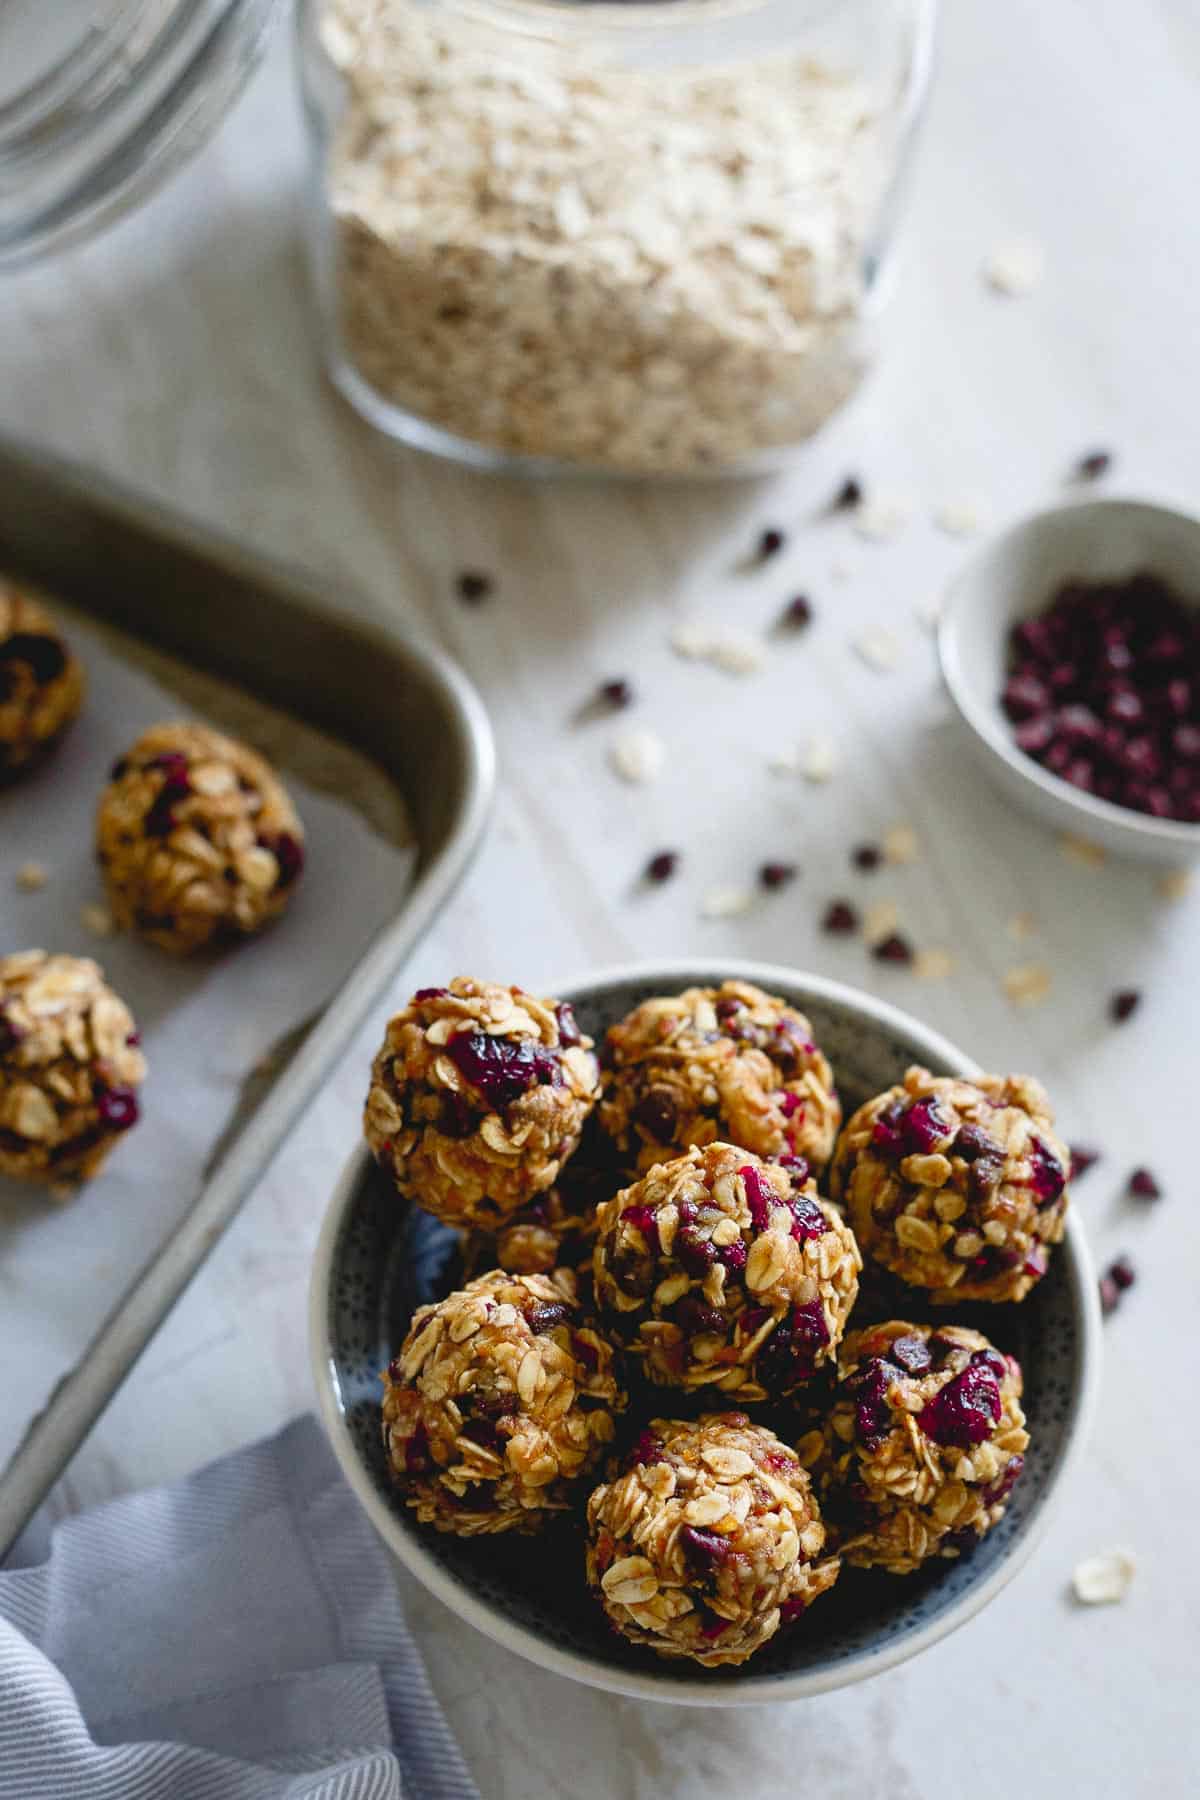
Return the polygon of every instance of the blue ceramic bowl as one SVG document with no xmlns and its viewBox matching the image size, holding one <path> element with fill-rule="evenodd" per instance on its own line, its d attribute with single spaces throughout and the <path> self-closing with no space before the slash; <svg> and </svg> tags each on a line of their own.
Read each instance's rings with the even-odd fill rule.
<svg viewBox="0 0 1200 1800">
<path fill-rule="evenodd" d="M 709 1671 L 656 1658 L 613 1635 L 585 1585 L 578 1522 L 565 1520 L 537 1539 L 490 1537 L 462 1541 L 418 1525 L 389 1483 L 381 1438 L 379 1373 L 401 1342 L 414 1307 L 442 1291 L 455 1253 L 452 1233 L 396 1198 L 362 1147 L 352 1156 L 331 1202 L 318 1245 L 310 1298 L 311 1348 L 324 1423 L 348 1479 L 385 1541 L 420 1581 L 462 1617 L 514 1652 L 567 1677 L 634 1697 L 713 1706 L 793 1699 L 849 1684 L 916 1655 L 974 1616 L 1013 1577 L 1033 1548 L 1086 1437 L 1098 1377 L 1100 1324 L 1096 1289 L 1077 1213 L 1070 1213 L 1066 1242 L 1053 1254 L 1049 1273 L 1022 1305 L 960 1308 L 933 1316 L 977 1326 L 1022 1361 L 1031 1447 L 1004 1518 L 971 1556 L 901 1578 L 848 1568 L 818 1605 L 739 1669 Z M 832 981 L 767 964 L 688 962 L 622 967 L 552 990 L 573 1005 L 582 1028 L 594 1037 L 646 997 L 733 977 L 752 981 L 802 1009 L 832 1064 L 847 1112 L 919 1062 L 939 1074 L 971 1076 L 978 1066 L 946 1040 L 888 1004 Z M 908 1316 L 930 1316 L 911 1289 L 903 1302 Z M 657 1409 L 670 1412 L 670 1396 L 663 1392 Z"/>
</svg>

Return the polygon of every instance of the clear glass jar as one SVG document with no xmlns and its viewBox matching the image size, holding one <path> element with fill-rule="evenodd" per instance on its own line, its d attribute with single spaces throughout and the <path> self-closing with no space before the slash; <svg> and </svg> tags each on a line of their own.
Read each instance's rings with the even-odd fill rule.
<svg viewBox="0 0 1200 1800">
<path fill-rule="evenodd" d="M 300 66 L 311 133 L 310 262 L 330 373 L 351 402 L 383 430 L 420 447 L 485 464 L 687 475 L 764 468 L 810 437 L 855 389 L 871 357 L 903 176 L 929 80 L 936 0 L 388 0 L 299 0 Z"/>
<path fill-rule="evenodd" d="M 138 203 L 205 143 L 257 64 L 279 0 L 0 0 L 0 268 L 19 266 L 85 236 Z"/>
</svg>

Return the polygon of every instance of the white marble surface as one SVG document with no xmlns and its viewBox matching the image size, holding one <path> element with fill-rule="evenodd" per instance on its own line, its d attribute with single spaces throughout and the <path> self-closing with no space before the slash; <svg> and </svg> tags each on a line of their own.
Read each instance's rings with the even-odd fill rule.
<svg viewBox="0 0 1200 1800">
<path fill-rule="evenodd" d="M 412 1611 L 443 1697 L 488 1800 L 803 1793 L 841 1796 L 1182 1795 L 1193 1790 L 1200 1735 L 1190 1676 L 1199 1649 L 1188 1537 L 1200 1500 L 1194 1393 L 1197 1226 L 1192 1153 L 1183 1135 L 1197 1073 L 1198 896 L 1168 905 L 1144 869 L 1083 869 L 975 782 L 943 721 L 929 641 L 912 616 L 969 552 L 929 522 L 938 503 L 976 494 L 998 522 L 1057 495 L 1074 456 L 1097 445 L 1117 453 L 1113 490 L 1196 502 L 1200 260 L 1194 189 L 1200 158 L 1200 33 L 1192 0 L 954 2 L 920 168 L 886 363 L 867 393 L 790 476 L 773 483 L 675 491 L 616 486 L 525 487 L 448 468 L 382 447 L 325 389 L 314 363 L 296 244 L 300 143 L 282 46 L 196 167 L 105 240 L 0 288 L 0 420 L 325 571 L 344 603 L 411 617 L 459 655 L 486 695 L 500 740 L 505 783 L 485 854 L 406 974 L 405 985 L 467 968 L 536 985 L 621 956 L 690 951 L 767 956 L 859 981 L 919 1011 L 993 1066 L 1032 1066 L 1054 1089 L 1067 1135 L 1107 1152 L 1078 1194 L 1100 1259 L 1128 1247 L 1142 1277 L 1108 1330 L 1101 1417 L 1087 1462 L 1032 1564 L 982 1618 L 921 1660 L 862 1688 L 770 1712 L 707 1716 L 621 1703 L 515 1665 L 414 1590 Z M 321 1206 L 356 1128 L 365 1059 L 376 1021 L 93 1434 L 54 1499 L 64 1509 L 179 1472 L 279 1422 L 309 1401 L 303 1291 Z M 672 658 L 665 641 L 673 620 L 714 613 L 757 631 L 795 590 L 812 594 L 818 622 L 746 683 Z M 834 894 L 894 897 L 913 936 L 959 953 L 953 980 L 924 986 L 816 930 L 823 903 Z M 614 726 L 570 720 L 598 678 L 628 674 L 672 752 L 663 781 L 642 791 L 619 785 L 604 761 Z M 914 520 L 895 543 L 877 547 L 812 514 L 848 469 L 914 500 Z M 1065 1592 L 1076 1559 L 1117 1543 L 1137 1551 L 1140 1574 L 1123 1608 L 1074 1610 Z M 739 920 L 701 921 L 698 902 L 708 887 L 743 882 L 766 856 L 799 860 L 802 880 Z M 1046 246 L 1046 283 L 1020 303 L 987 294 L 978 267 L 995 245 L 1016 235 Z M 919 863 L 872 879 L 849 873 L 846 847 L 904 818 L 925 847 Z M 768 773 L 767 755 L 819 729 L 837 738 L 842 766 L 825 788 Z M 1039 1010 L 1014 1011 L 999 985 L 1005 968 L 1034 957 L 1053 967 L 1053 999 Z M 871 673 L 848 646 L 866 624 L 896 629 L 907 651 L 894 674 Z M 680 879 L 652 896 L 632 893 L 646 854 L 667 844 L 685 852 Z M 468 612 L 452 598 L 452 573 L 465 565 L 496 571 L 500 589 L 488 608 Z M 1150 1213 L 1121 1200 L 1124 1173 L 1141 1160 L 1155 1166 L 1169 1197 Z M 790 529 L 786 554 L 752 576 L 734 567 L 764 523 Z M 1110 989 L 1144 987 L 1143 1010 L 1118 1032 L 1104 1018 Z M 1029 944 L 1010 943 L 1005 921 L 1028 909 L 1039 923 Z"/>
</svg>

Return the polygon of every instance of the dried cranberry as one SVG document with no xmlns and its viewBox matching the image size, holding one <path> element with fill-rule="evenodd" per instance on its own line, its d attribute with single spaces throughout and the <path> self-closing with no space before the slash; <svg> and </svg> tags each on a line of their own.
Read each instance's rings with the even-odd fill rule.
<svg viewBox="0 0 1200 1800">
<path fill-rule="evenodd" d="M 893 1340 L 886 1353 L 888 1359 L 910 1375 L 916 1376 L 924 1373 L 932 1367 L 932 1357 L 926 1340 L 917 1335 L 906 1335 Z"/>
<path fill-rule="evenodd" d="M 1006 714 L 1016 724 L 1045 714 L 1051 703 L 1051 694 L 1044 682 L 1032 673 L 1020 673 L 1010 677 L 1004 688 L 1003 703 Z"/>
<path fill-rule="evenodd" d="M 662 1087 L 650 1087 L 640 1098 L 632 1109 L 631 1116 L 633 1123 L 640 1127 L 657 1143 L 666 1144 L 670 1142 L 678 1122 L 678 1110 L 676 1102 L 670 1090 Z"/>
<path fill-rule="evenodd" d="M 451 1037 L 446 1046 L 446 1053 L 459 1071 L 483 1096 L 490 1106 L 497 1109 L 507 1106 L 535 1085 L 560 1085 L 563 1080 L 559 1055 L 528 1039 L 511 1039 L 478 1032 L 462 1032 Z"/>
<path fill-rule="evenodd" d="M 1121 1290 L 1118 1284 L 1111 1275 L 1107 1274 L 1100 1278 L 1098 1285 L 1101 1309 L 1103 1314 L 1107 1316 L 1115 1311 L 1120 1302 Z"/>
<path fill-rule="evenodd" d="M 766 561 L 775 555 L 783 548 L 785 541 L 785 535 L 779 528 L 768 528 L 761 533 L 758 543 L 757 552 L 759 560 Z"/>
<path fill-rule="evenodd" d="M 779 1607 L 780 1623 L 784 1625 L 790 1624 L 806 1610 L 806 1602 L 801 1596 L 792 1596 L 782 1602 Z"/>
<path fill-rule="evenodd" d="M 1153 1201 L 1161 1197 L 1162 1190 L 1150 1170 L 1144 1167 L 1139 1167 L 1132 1172 L 1129 1181 L 1129 1190 L 1132 1195 L 1140 1199 Z"/>
<path fill-rule="evenodd" d="M 727 1539 L 718 1533 L 685 1524 L 681 1530 L 680 1537 L 687 1555 L 703 1566 L 724 1562 L 731 1553 L 732 1547 Z"/>
<path fill-rule="evenodd" d="M 702 1238 L 696 1225 L 680 1226 L 676 1233 L 671 1253 L 689 1275 L 702 1279 L 716 1259 L 717 1251 L 710 1238 Z"/>
<path fill-rule="evenodd" d="M 926 1155 L 934 1152 L 952 1136 L 954 1127 L 941 1108 L 936 1097 L 928 1097 L 914 1102 L 901 1117 L 900 1128 L 903 1149 L 906 1154 Z"/>
<path fill-rule="evenodd" d="M 805 595 L 796 595 L 786 603 L 781 616 L 781 623 L 791 629 L 803 629 L 812 622 L 813 610 L 810 600 Z"/>
<path fill-rule="evenodd" d="M 57 638 L 30 632 L 16 632 L 0 643 L 0 666 L 19 661 L 31 670 L 34 680 L 40 685 L 44 685 L 62 674 L 66 666 L 65 648 Z"/>
<path fill-rule="evenodd" d="M 565 1323 L 568 1317 L 568 1309 L 564 1304 L 556 1302 L 541 1302 L 531 1307 L 526 1316 L 531 1331 L 536 1335 L 542 1335 Z"/>
<path fill-rule="evenodd" d="M 652 1253 L 657 1256 L 661 1249 L 655 1214 L 651 1207 L 643 1203 L 634 1203 L 623 1210 L 620 1216 L 622 1222 L 631 1226 L 641 1233 Z"/>
<path fill-rule="evenodd" d="M 873 1147 L 884 1154 L 897 1156 L 902 1154 L 903 1139 L 902 1122 L 907 1108 L 903 1101 L 894 1101 L 877 1116 L 873 1126 L 871 1140 Z"/>
<path fill-rule="evenodd" d="M 617 678 L 602 683 L 598 691 L 600 700 L 615 711 L 629 706 L 634 698 L 631 684 L 625 679 Z"/>
<path fill-rule="evenodd" d="M 1112 453 L 1105 450 L 1095 450 L 1083 455 L 1076 464 L 1075 475 L 1082 480 L 1096 480 L 1108 473 L 1113 461 Z"/>
<path fill-rule="evenodd" d="M 997 1157 L 1002 1155 L 1001 1149 L 982 1127 L 967 1121 L 961 1125 L 951 1147 L 954 1154 L 960 1156 L 965 1162 L 972 1163 L 981 1156 Z"/>
<path fill-rule="evenodd" d="M 874 1358 L 861 1373 L 857 1392 L 855 1412 L 855 1426 L 858 1437 L 869 1447 L 877 1445 L 891 1430 L 892 1416 L 887 1396 L 890 1381 L 883 1358 Z"/>
<path fill-rule="evenodd" d="M 745 1268 L 748 1253 L 745 1243 L 740 1237 L 727 1244 L 717 1248 L 717 1260 L 731 1273 L 737 1273 Z"/>
<path fill-rule="evenodd" d="M 180 774 L 168 774 L 144 816 L 142 828 L 147 837 L 166 837 L 174 828 L 176 821 L 174 808 L 191 793 L 190 777 L 186 773 Z"/>
<path fill-rule="evenodd" d="M 768 862 L 761 866 L 759 872 L 759 882 L 766 889 L 773 890 L 786 885 L 795 879 L 798 872 L 797 865 L 779 862 Z"/>
<path fill-rule="evenodd" d="M 464 1094 L 445 1092 L 440 1097 L 436 1127 L 442 1135 L 460 1141 L 471 1135 L 477 1125 L 477 1117 L 474 1108 Z"/>
<path fill-rule="evenodd" d="M 102 1123 L 114 1131 L 124 1131 L 137 1124 L 140 1114 L 140 1107 L 136 1094 L 132 1088 L 119 1085 L 102 1085 L 97 1087 L 95 1097 L 98 1115 Z"/>
<path fill-rule="evenodd" d="M 270 836 L 263 836 L 258 839 L 259 844 L 274 855 L 279 866 L 278 887 L 285 888 L 293 885 L 303 871 L 305 863 L 305 851 L 300 841 L 291 833 L 284 832 Z"/>
<path fill-rule="evenodd" d="M 458 597 L 468 604 L 477 604 L 489 597 L 494 587 L 493 579 L 485 573 L 470 570 L 461 572 L 456 578 L 455 584 Z"/>
<path fill-rule="evenodd" d="M 856 847 L 852 853 L 852 861 L 854 866 L 862 872 L 871 872 L 877 869 L 882 861 L 882 854 L 879 848 L 874 844 L 866 843 Z"/>
<path fill-rule="evenodd" d="M 726 1327 L 725 1317 L 719 1310 L 706 1304 L 698 1294 L 691 1293 L 682 1297 L 673 1310 L 674 1320 L 688 1336 L 723 1334 Z"/>
<path fill-rule="evenodd" d="M 872 946 L 872 955 L 878 960 L 900 965 L 909 965 L 913 959 L 913 952 L 909 943 L 898 933 L 891 933 Z"/>
<path fill-rule="evenodd" d="M 1002 1402 L 998 1383 L 992 1369 L 984 1364 L 975 1362 L 939 1391 L 918 1416 L 918 1425 L 937 1443 L 966 1449 L 987 1439 L 1002 1415 Z"/>
<path fill-rule="evenodd" d="M 1023 1455 L 1015 1454 L 1010 1459 L 1002 1473 L 983 1493 L 984 1502 L 989 1506 L 997 1505 L 1006 1500 L 1024 1470 L 1025 1460 Z"/>
<path fill-rule="evenodd" d="M 861 503 L 863 496 L 862 485 L 858 479 L 852 476 L 846 478 L 834 497 L 833 506 L 835 510 L 852 510 Z"/>
<path fill-rule="evenodd" d="M 700 1627 L 700 1636 L 707 1641 L 715 1641 L 725 1634 L 731 1627 L 732 1622 L 713 1613 L 705 1612 Z"/>
<path fill-rule="evenodd" d="M 1101 1152 L 1095 1148 L 1072 1144 L 1070 1148 L 1070 1179 L 1078 1181 L 1101 1157 Z"/>
<path fill-rule="evenodd" d="M 462 1435 L 469 1440 L 492 1452 L 497 1452 L 500 1447 L 500 1438 L 495 1421 L 485 1417 L 477 1417 L 465 1420 L 461 1428 Z"/>
<path fill-rule="evenodd" d="M 1009 1373 L 1008 1358 L 990 1346 L 972 1353 L 971 1362 L 990 1369 L 999 1382 L 1005 1379 Z"/>
<path fill-rule="evenodd" d="M 666 850 L 652 856 L 646 866 L 645 877 L 650 882 L 661 884 L 670 879 L 676 871 L 679 860 L 678 852 Z"/>
<path fill-rule="evenodd" d="M 1061 1196 L 1066 1184 L 1066 1174 L 1058 1158 L 1041 1139 L 1035 1136 L 1031 1140 L 1029 1152 L 1032 1185 L 1038 1197 L 1039 1207 L 1051 1204 Z"/>
<path fill-rule="evenodd" d="M 744 1165 L 737 1170 L 743 1182 L 752 1225 L 755 1232 L 763 1232 L 769 1229 L 772 1205 L 778 1203 L 778 1198 L 761 1170 L 753 1165 Z"/>
<path fill-rule="evenodd" d="M 822 929 L 830 934 L 843 935 L 855 932 L 859 926 L 859 917 L 854 908 L 844 901 L 834 901 L 828 907 L 822 921 Z"/>
<path fill-rule="evenodd" d="M 631 1450 L 631 1459 L 633 1463 L 649 1466 L 662 1462 L 665 1454 L 663 1442 L 648 1428 L 643 1428 L 638 1435 Z"/>
<path fill-rule="evenodd" d="M 450 990 L 444 987 L 432 986 L 418 989 L 413 996 L 413 1003 L 420 1004 L 442 999 L 449 996 Z"/>
<path fill-rule="evenodd" d="M 1115 1260 L 1110 1266 L 1108 1275 L 1122 1291 L 1126 1290 L 1136 1283 L 1136 1272 L 1129 1257 L 1124 1255 Z"/>
<path fill-rule="evenodd" d="M 792 1218 L 790 1230 L 792 1237 L 798 1242 L 814 1241 L 827 1233 L 830 1227 L 825 1215 L 816 1201 L 807 1195 L 794 1195 L 788 1203 Z"/>
<path fill-rule="evenodd" d="M 555 1015 L 557 1023 L 560 1046 L 566 1048 L 577 1046 L 582 1043 L 582 1034 L 578 1026 L 572 1007 L 566 1003 L 559 1003 L 555 1008 Z"/>
<path fill-rule="evenodd" d="M 808 1160 L 803 1156 L 795 1154 L 785 1154 L 776 1159 L 777 1166 L 787 1171 L 794 1185 L 801 1185 L 809 1178 L 810 1168 Z"/>
<path fill-rule="evenodd" d="M 1124 1022 L 1135 1012 L 1141 1002 L 1141 994 L 1137 989 L 1118 990 L 1112 997 L 1110 1003 L 1110 1015 L 1114 1022 Z"/>
<path fill-rule="evenodd" d="M 801 1096 L 789 1090 L 782 1090 L 777 1097 L 777 1104 L 785 1119 L 790 1120 L 798 1114 L 801 1122 L 804 1118 L 806 1107 Z"/>
</svg>

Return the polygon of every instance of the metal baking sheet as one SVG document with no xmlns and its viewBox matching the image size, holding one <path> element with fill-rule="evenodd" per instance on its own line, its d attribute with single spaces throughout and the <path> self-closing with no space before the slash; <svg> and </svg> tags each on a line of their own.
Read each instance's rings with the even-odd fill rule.
<svg viewBox="0 0 1200 1800">
<path fill-rule="evenodd" d="M 129 654 L 197 710 L 236 731 L 240 703 L 253 713 L 259 738 L 272 717 L 290 751 L 323 735 L 309 770 L 302 755 L 284 757 L 319 786 L 351 784 L 356 803 L 386 836 L 404 816 L 417 844 L 416 876 L 396 898 L 396 914 L 345 976 L 337 996 L 244 1091 L 234 1118 L 213 1151 L 203 1188 L 182 1221 L 137 1273 L 74 1367 L 64 1376 L 0 1476 L 0 1560 L 41 1501 L 267 1166 L 464 871 L 481 837 L 494 783 L 494 750 L 488 719 L 472 687 L 450 661 L 396 629 L 357 622 L 330 611 L 316 579 L 263 558 L 102 478 L 34 449 L 0 438 L 0 568 L 45 589 L 129 646 Z"/>
</svg>

